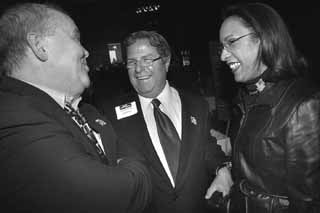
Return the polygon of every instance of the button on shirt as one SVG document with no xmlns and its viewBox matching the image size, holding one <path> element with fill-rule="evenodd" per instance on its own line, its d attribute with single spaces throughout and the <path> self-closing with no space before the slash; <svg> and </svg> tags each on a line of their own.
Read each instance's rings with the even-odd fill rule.
<svg viewBox="0 0 320 213">
<path fill-rule="evenodd" d="M 140 101 L 143 114 L 151 140 L 152 140 L 153 146 L 163 166 L 173 186 L 175 186 L 175 184 L 168 165 L 164 152 L 161 145 L 157 131 L 157 128 L 153 112 L 153 106 L 151 102 L 154 98 L 146 98 L 139 95 L 139 99 Z M 181 140 L 182 131 L 181 110 L 181 101 L 178 92 L 174 88 L 170 87 L 169 83 L 167 82 L 162 92 L 155 98 L 159 99 L 161 103 L 160 110 L 166 114 L 170 118 L 174 125 Z"/>
</svg>

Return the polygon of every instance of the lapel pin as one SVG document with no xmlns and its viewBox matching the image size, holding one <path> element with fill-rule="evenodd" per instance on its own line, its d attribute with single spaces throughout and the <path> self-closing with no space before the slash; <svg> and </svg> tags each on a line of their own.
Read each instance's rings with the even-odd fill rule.
<svg viewBox="0 0 320 213">
<path fill-rule="evenodd" d="M 192 124 L 197 125 L 197 121 L 195 117 L 191 116 L 190 119 Z"/>
<path fill-rule="evenodd" d="M 106 122 L 100 119 L 96 119 L 95 122 L 102 126 L 106 125 Z"/>
<path fill-rule="evenodd" d="M 265 87 L 266 86 L 264 81 L 261 79 L 256 83 L 257 89 L 259 92 L 263 91 L 263 90 Z"/>
</svg>

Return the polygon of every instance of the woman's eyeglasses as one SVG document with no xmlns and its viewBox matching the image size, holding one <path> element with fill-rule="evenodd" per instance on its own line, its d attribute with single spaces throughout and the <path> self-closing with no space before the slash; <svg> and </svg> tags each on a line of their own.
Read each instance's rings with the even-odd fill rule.
<svg viewBox="0 0 320 213">
<path fill-rule="evenodd" d="M 235 43 L 241 39 L 250 35 L 254 34 L 256 33 L 251 32 L 236 38 L 232 38 L 228 40 L 227 41 L 220 44 L 220 48 L 218 49 L 218 53 L 220 56 L 222 52 L 225 48 L 228 51 L 235 49 L 234 48 Z"/>
</svg>

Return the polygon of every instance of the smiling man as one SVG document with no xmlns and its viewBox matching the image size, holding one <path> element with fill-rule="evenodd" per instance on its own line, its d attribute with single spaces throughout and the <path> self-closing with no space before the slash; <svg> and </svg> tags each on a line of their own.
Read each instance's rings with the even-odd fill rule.
<svg viewBox="0 0 320 213">
<path fill-rule="evenodd" d="M 167 79 L 171 56 L 170 48 L 164 37 L 153 31 L 140 31 L 130 34 L 124 42 L 127 52 L 127 68 L 130 81 L 136 93 L 131 93 L 119 98 L 111 103 L 108 99 L 101 107 L 102 111 L 111 119 L 118 135 L 124 141 L 129 141 L 130 145 L 141 155 L 145 157 L 151 176 L 153 184 L 153 195 L 151 205 L 144 211 L 156 213 L 164 212 L 168 213 L 179 212 L 189 213 L 194 212 L 201 213 L 207 211 L 206 201 L 216 189 L 227 195 L 232 182 L 229 172 L 226 168 L 219 170 L 216 180 L 214 180 L 216 168 L 226 160 L 224 154 L 215 141 L 209 135 L 209 111 L 207 102 L 202 98 L 183 92 L 171 87 Z M 212 190 L 206 195 L 206 191 L 212 181 Z M 162 129 L 165 124 L 165 131 Z"/>
<path fill-rule="evenodd" d="M 0 169 L 0 203 L 2 208 L 10 212 L 113 212 L 117 213 L 126 212 L 141 212 L 148 202 L 151 192 L 151 184 L 148 172 L 141 162 L 120 156 L 122 160 L 118 160 L 117 149 L 117 138 L 109 122 L 93 107 L 84 103 L 80 103 L 82 93 L 91 83 L 88 75 L 89 69 L 86 62 L 89 52 L 80 44 L 80 33 L 75 23 L 64 11 L 51 5 L 31 3 L 25 3 L 13 7 L 6 10 L 0 19 L 0 77 L 0 147 Z"/>
</svg>

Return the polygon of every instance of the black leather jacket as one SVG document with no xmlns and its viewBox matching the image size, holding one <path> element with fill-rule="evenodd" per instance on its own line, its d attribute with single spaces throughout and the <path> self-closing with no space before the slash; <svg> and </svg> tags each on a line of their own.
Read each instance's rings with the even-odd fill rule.
<svg viewBox="0 0 320 213">
<path fill-rule="evenodd" d="M 265 88 L 261 93 L 254 95 L 249 95 L 242 93 L 239 104 L 236 118 L 232 124 L 230 131 L 233 153 L 233 174 L 236 182 L 244 179 L 254 188 L 267 194 L 288 197 L 289 203 L 289 210 L 284 212 L 320 212 L 320 93 L 306 81 L 300 80 L 281 81 L 277 83 L 267 83 Z"/>
</svg>

